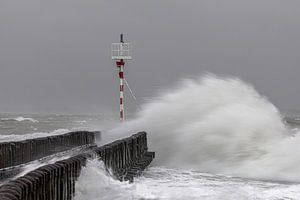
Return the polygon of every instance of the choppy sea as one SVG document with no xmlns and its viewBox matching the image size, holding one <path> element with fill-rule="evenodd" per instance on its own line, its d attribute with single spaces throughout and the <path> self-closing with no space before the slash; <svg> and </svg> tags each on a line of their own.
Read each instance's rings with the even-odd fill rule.
<svg viewBox="0 0 300 200">
<path fill-rule="evenodd" d="M 299 125 L 286 123 L 278 109 L 264 97 L 259 94 L 249 85 L 237 79 L 212 77 L 203 77 L 198 80 L 186 80 L 168 93 L 159 95 L 150 102 L 143 106 L 142 110 L 126 122 L 121 124 L 114 114 L 90 115 L 38 114 L 0 114 L 0 142 L 19 140 L 65 133 L 74 130 L 102 130 L 102 139 L 98 144 L 104 144 L 117 138 L 124 137 L 141 130 L 148 132 L 149 144 L 149 149 L 156 152 L 157 157 L 148 169 L 139 177 L 135 178 L 133 183 L 115 181 L 104 169 L 103 164 L 96 160 L 89 160 L 76 184 L 76 200 L 121 199 L 212 199 L 239 200 L 244 199 L 263 200 L 300 199 L 300 146 Z M 27 167 L 26 171 L 36 168 L 38 163 Z M 297 116 L 292 116 L 293 121 L 299 121 Z"/>
</svg>

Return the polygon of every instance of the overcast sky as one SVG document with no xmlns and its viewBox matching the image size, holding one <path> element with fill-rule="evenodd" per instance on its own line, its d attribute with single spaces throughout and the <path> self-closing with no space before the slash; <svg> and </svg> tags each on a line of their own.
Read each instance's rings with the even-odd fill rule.
<svg viewBox="0 0 300 200">
<path fill-rule="evenodd" d="M 120 33 L 125 33 L 125 39 L 133 44 L 135 58 L 126 65 L 126 76 L 140 103 L 154 96 L 158 89 L 169 87 L 182 78 L 210 72 L 222 75 L 234 75 L 252 84 L 260 93 L 265 95 L 284 112 L 289 110 L 300 109 L 300 0 L 151 0 L 53 0 L 49 1 L 35 0 L 0 0 L 0 112 L 77 112 L 96 113 L 118 111 L 118 81 L 117 70 L 110 56 L 110 46 L 112 42 L 118 42 Z M 135 109 L 131 100 L 127 99 L 131 112 Z"/>
</svg>

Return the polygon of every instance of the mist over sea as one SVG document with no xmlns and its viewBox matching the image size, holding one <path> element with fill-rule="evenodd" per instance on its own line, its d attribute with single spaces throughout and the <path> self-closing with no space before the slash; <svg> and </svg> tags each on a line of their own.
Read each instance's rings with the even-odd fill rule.
<svg viewBox="0 0 300 200">
<path fill-rule="evenodd" d="M 284 117 L 276 107 L 250 85 L 236 78 L 209 75 L 196 79 L 185 79 L 168 92 L 162 91 L 152 100 L 142 106 L 142 110 L 122 124 L 118 122 L 116 113 L 93 115 L 37 114 L 0 114 L 0 142 L 11 141 L 60 134 L 75 130 L 102 130 L 102 141 L 97 141 L 99 145 L 109 142 L 117 138 L 125 137 L 139 131 L 148 131 L 149 149 L 156 152 L 156 159 L 146 171 L 132 183 L 116 181 L 105 172 L 103 164 L 96 160 L 89 160 L 76 185 L 76 200 L 117 199 L 270 199 L 300 199 L 300 139 L 298 125 L 294 124 L 286 124 Z M 294 113 L 289 117 L 297 122 L 298 115 Z"/>
</svg>

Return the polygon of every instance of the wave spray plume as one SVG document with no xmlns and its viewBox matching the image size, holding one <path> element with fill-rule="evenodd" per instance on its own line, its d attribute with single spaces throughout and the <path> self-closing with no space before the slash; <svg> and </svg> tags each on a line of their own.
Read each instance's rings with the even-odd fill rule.
<svg viewBox="0 0 300 200">
<path fill-rule="evenodd" d="M 156 165 L 178 168 L 190 168 L 204 172 L 218 173 L 237 176 L 264 179 L 295 181 L 300 181 L 300 153 L 298 149 L 300 145 L 300 138 L 291 136 L 284 124 L 278 109 L 264 97 L 257 93 L 253 87 L 236 78 L 225 78 L 212 75 L 207 75 L 194 80 L 185 80 L 177 87 L 170 92 L 161 93 L 156 99 L 146 104 L 136 118 L 107 133 L 107 139 L 111 140 L 115 137 L 120 137 L 124 132 L 131 133 L 142 130 L 147 130 L 151 149 L 157 152 Z"/>
</svg>

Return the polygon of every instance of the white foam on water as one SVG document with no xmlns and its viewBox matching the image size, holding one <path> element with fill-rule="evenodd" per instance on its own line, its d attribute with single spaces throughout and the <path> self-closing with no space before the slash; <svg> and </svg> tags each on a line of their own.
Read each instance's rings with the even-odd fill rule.
<svg viewBox="0 0 300 200">
<path fill-rule="evenodd" d="M 143 174 L 145 175 L 135 179 L 134 185 L 137 187 L 135 193 L 140 193 L 151 194 L 153 199 L 211 199 L 216 200 L 220 199 L 229 200 L 252 199 L 258 200 L 273 199 L 298 199 L 300 196 L 300 191 L 299 193 L 300 185 L 298 184 L 283 184 L 245 179 L 228 177 L 224 176 L 200 173 L 196 171 L 173 169 L 156 167 L 150 169 Z"/>
<path fill-rule="evenodd" d="M 52 164 L 56 162 L 62 160 L 67 159 L 71 156 L 65 155 L 64 156 L 54 157 L 47 160 L 46 162 L 41 160 L 36 160 L 28 164 L 26 164 L 23 168 L 22 166 L 22 171 L 14 177 L 16 178 L 21 177 L 34 170 L 40 167 L 48 164 Z"/>
<path fill-rule="evenodd" d="M 159 167 L 152 167 L 148 170 L 144 172 L 143 176 L 134 179 L 134 183 L 122 182 L 113 179 L 110 175 L 106 173 L 103 163 L 97 160 L 90 160 L 85 168 L 83 168 L 80 176 L 76 184 L 75 200 L 96 200 L 100 199 L 107 200 L 114 199 L 118 200 L 129 199 L 145 199 L 149 200 L 160 199 L 179 199 L 205 199 L 216 200 L 220 199 L 229 200 L 252 199 L 258 200 L 291 199 L 300 199 L 300 184 L 284 184 L 251 180 L 202 173 L 195 171 L 163 168 Z"/>
<path fill-rule="evenodd" d="M 71 131 L 68 129 L 58 129 L 51 132 L 40 132 L 24 134 L 20 135 L 18 134 L 0 135 L 0 142 L 20 141 L 23 140 L 31 139 L 35 138 L 46 137 L 56 135 L 60 135 Z"/>
<path fill-rule="evenodd" d="M 127 181 L 123 183 L 115 180 L 107 174 L 103 162 L 96 160 L 88 160 L 86 167 L 81 170 L 81 174 L 79 178 L 76 183 L 75 190 L 76 191 L 75 196 L 75 200 L 94 200 L 101 199 L 105 200 L 116 199 L 131 199 L 132 195 L 126 190 L 132 187 Z"/>
<path fill-rule="evenodd" d="M 39 121 L 32 118 L 30 118 L 19 116 L 20 117 L 10 118 L 1 118 L 1 121 L 15 121 L 19 122 L 28 121 L 34 123 L 38 123 Z"/>
<path fill-rule="evenodd" d="M 263 96 L 256 92 L 252 86 L 236 78 L 228 77 L 219 77 L 212 75 L 207 75 L 194 80 L 188 79 L 183 81 L 175 88 L 161 92 L 159 96 L 143 106 L 143 110 L 137 114 L 136 119 L 127 122 L 103 135 L 103 139 L 107 142 L 118 138 L 127 136 L 138 131 L 144 130 L 148 132 L 150 150 L 156 151 L 156 157 L 154 163 L 159 166 L 165 166 L 174 168 L 193 169 L 203 172 L 216 173 L 260 179 L 290 181 L 300 181 L 300 137 L 296 134 L 290 134 L 288 129 L 285 125 L 278 109 Z"/>
</svg>

